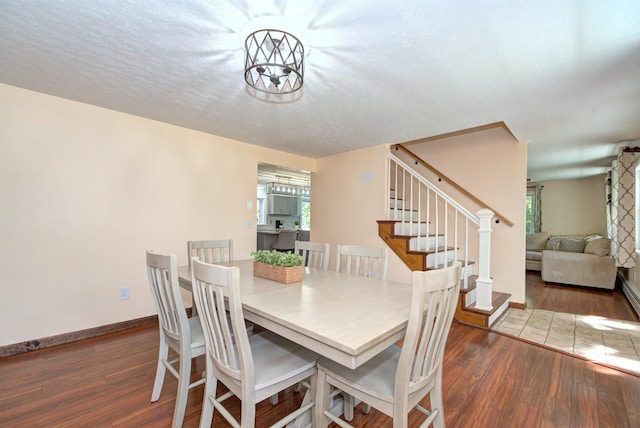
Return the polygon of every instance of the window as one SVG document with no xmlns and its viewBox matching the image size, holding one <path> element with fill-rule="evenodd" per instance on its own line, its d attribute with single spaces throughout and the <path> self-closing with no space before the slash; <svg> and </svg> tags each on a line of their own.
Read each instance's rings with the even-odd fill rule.
<svg viewBox="0 0 640 428">
<path fill-rule="evenodd" d="M 525 229 L 527 234 L 534 233 L 533 226 L 534 222 L 533 221 L 533 213 L 534 197 L 532 189 L 527 189 L 526 204 L 526 218 L 525 216 L 526 225 Z"/>
<path fill-rule="evenodd" d="M 304 230 L 310 230 L 311 226 L 310 225 L 311 214 L 310 209 L 310 199 L 300 199 L 300 220 L 301 218 L 300 228 Z"/>
<path fill-rule="evenodd" d="M 538 185 L 527 187 L 526 203 L 525 230 L 527 234 L 541 232 L 542 230 L 542 220 L 541 193 L 544 186 Z"/>
<path fill-rule="evenodd" d="M 265 204 L 266 196 L 266 190 L 264 185 L 258 185 L 257 190 L 257 201 L 256 205 L 257 211 L 257 224 L 266 224 L 266 202 Z"/>
</svg>

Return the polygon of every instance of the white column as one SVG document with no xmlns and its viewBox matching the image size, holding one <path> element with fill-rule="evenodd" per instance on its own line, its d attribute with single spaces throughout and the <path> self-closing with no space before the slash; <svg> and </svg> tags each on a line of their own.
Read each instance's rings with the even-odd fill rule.
<svg viewBox="0 0 640 428">
<path fill-rule="evenodd" d="M 488 209 L 482 209 L 477 214 L 480 221 L 480 225 L 478 230 L 479 236 L 479 260 L 478 277 L 476 281 L 476 308 L 482 310 L 490 311 L 493 309 L 492 302 L 492 279 L 490 275 L 490 263 L 491 259 L 490 255 L 491 239 L 491 223 L 494 213 Z"/>
</svg>

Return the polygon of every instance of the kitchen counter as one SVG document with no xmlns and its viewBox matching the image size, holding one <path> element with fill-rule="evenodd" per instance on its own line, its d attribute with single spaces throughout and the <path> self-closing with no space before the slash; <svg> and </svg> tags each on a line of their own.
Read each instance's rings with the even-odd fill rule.
<svg viewBox="0 0 640 428">
<path fill-rule="evenodd" d="M 262 229 L 257 231 L 257 250 L 272 250 L 272 244 L 276 242 L 278 238 L 280 231 L 287 230 L 294 230 L 292 229 Z"/>
<path fill-rule="evenodd" d="M 275 234 L 279 234 L 281 230 L 282 231 L 290 231 L 294 230 L 299 232 L 301 230 L 299 229 L 292 229 L 283 228 L 279 229 L 260 229 L 256 232 L 258 233 Z"/>
<path fill-rule="evenodd" d="M 263 234 L 267 234 L 278 235 L 280 232 L 280 230 L 270 229 L 266 230 L 260 230 L 256 233 L 260 234 L 263 233 Z"/>
</svg>

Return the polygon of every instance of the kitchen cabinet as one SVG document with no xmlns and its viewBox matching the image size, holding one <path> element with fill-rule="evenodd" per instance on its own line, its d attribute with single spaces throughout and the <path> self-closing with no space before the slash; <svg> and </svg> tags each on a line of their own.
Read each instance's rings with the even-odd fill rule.
<svg viewBox="0 0 640 428">
<path fill-rule="evenodd" d="M 298 197 L 293 197 L 273 194 L 269 194 L 267 199 L 268 207 L 268 214 L 273 215 L 299 215 L 298 204 Z"/>
</svg>

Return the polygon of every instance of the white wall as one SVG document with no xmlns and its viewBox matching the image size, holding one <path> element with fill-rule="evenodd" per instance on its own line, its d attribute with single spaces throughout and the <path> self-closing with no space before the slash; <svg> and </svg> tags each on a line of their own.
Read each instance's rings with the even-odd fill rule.
<svg viewBox="0 0 640 428">
<path fill-rule="evenodd" d="M 186 264 L 186 241 L 196 239 L 234 239 L 235 258 L 247 258 L 256 245 L 255 205 L 258 162 L 315 171 L 314 160 L 247 144 L 113 111 L 0 84 L 0 317 L 0 346 L 109 324 L 155 314 L 145 271 L 145 249 L 178 254 L 179 264 Z M 118 301 L 118 289 L 123 286 L 131 287 L 131 300 Z"/>
<path fill-rule="evenodd" d="M 605 235 L 606 227 L 605 181 L 603 174 L 597 176 L 579 179 L 548 181 L 536 183 L 544 186 L 542 193 L 542 230 L 553 235 L 573 235 L 597 233 Z"/>
</svg>

